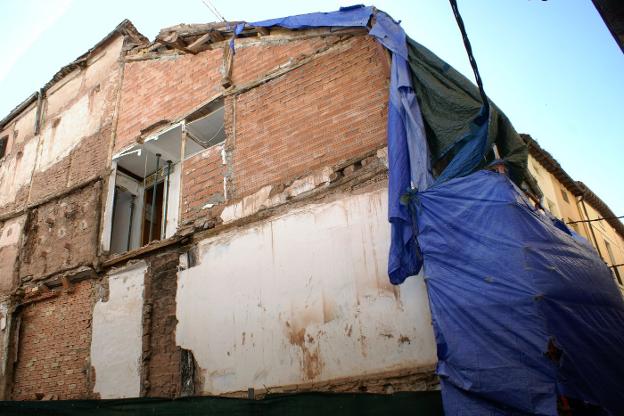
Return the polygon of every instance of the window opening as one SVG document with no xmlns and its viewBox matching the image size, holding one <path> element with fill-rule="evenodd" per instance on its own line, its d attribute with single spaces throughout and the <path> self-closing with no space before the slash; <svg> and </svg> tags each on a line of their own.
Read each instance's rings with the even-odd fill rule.
<svg viewBox="0 0 624 416">
<path fill-rule="evenodd" d="M 110 252 L 120 253 L 137 248 L 155 241 L 170 237 L 174 234 L 177 228 L 180 172 L 179 164 L 182 135 L 182 125 L 178 125 L 149 138 L 142 144 L 129 149 L 115 158 L 117 169 L 115 181 L 111 227 Z"/>
<path fill-rule="evenodd" d="M 561 188 L 561 192 L 563 200 L 567 203 L 569 203 L 569 199 L 566 191 L 562 189 Z"/>
<path fill-rule="evenodd" d="M 5 137 L 0 138 L 0 159 L 1 159 L 5 156 L 8 143 L 8 136 L 3 136 Z"/>
<path fill-rule="evenodd" d="M 159 240 L 162 234 L 161 225 L 163 217 L 163 182 L 161 181 L 152 186 L 148 187 L 145 193 L 144 202 L 143 204 L 145 208 L 143 218 L 144 222 L 143 226 L 142 241 L 142 245 L 145 245 L 152 241 Z"/>
<path fill-rule="evenodd" d="M 116 170 L 112 178 L 113 182 L 110 187 L 112 210 L 110 221 L 110 238 L 108 246 L 111 253 L 120 253 L 137 248 L 155 241 L 171 237 L 177 230 L 179 211 L 181 172 L 181 161 L 225 140 L 223 98 L 213 101 L 191 114 L 186 120 L 171 126 L 145 139 L 143 143 L 134 146 L 117 155 L 113 159 Z"/>
<path fill-rule="evenodd" d="M 188 118 L 188 120 L 185 125 L 185 131 L 187 139 L 185 145 L 185 159 L 190 157 L 199 152 L 214 145 L 221 143 L 225 140 L 224 117 L 224 112 L 223 99 L 211 103 Z"/>
</svg>

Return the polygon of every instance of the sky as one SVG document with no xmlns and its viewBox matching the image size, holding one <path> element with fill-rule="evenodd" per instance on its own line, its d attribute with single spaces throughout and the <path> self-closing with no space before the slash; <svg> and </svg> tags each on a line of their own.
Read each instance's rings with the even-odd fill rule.
<svg viewBox="0 0 624 416">
<path fill-rule="evenodd" d="M 554 156 L 572 177 L 585 183 L 609 205 L 616 215 L 624 214 L 624 57 L 590 0 L 458 0 L 459 5 L 488 96 L 504 111 L 518 132 L 529 134 Z M 61 68 L 88 50 L 125 18 L 130 19 L 140 32 L 152 40 L 161 28 L 181 23 L 202 23 L 217 20 L 200 0 L 0 0 L 0 27 L 4 28 L 0 42 L 0 118 L 41 87 Z M 378 0 L 372 4 L 399 20 L 408 35 L 431 50 L 469 78 L 473 78 L 464 47 L 449 4 L 447 0 Z M 225 19 L 252 21 L 317 11 L 333 11 L 339 7 L 358 3 L 341 0 L 239 1 L 211 0 Z"/>
</svg>

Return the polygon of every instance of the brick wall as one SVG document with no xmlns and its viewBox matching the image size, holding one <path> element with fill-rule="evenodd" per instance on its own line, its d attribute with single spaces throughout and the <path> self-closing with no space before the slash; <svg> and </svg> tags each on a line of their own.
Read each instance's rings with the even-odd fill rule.
<svg viewBox="0 0 624 416">
<path fill-rule="evenodd" d="M 184 161 L 183 173 L 183 188 L 181 193 L 182 203 L 182 208 L 181 223 L 191 221 L 202 215 L 202 207 L 209 203 L 217 204 L 224 201 L 224 184 L 225 167 L 222 162 L 222 145 L 217 145 L 203 151 Z"/>
<path fill-rule="evenodd" d="M 226 101 L 226 116 L 227 150 L 232 152 L 230 197 L 242 197 L 269 183 L 290 179 L 316 168 L 350 158 L 382 146 L 385 142 L 388 78 L 389 74 L 386 59 L 373 39 L 367 36 L 357 36 L 335 49 L 288 73 Z M 151 60 L 127 63 L 125 69 L 115 151 L 119 150 L 134 141 L 141 131 L 162 120 L 179 119 L 222 91 L 220 84 L 221 76 L 222 48 L 193 55 L 185 55 L 170 59 Z M 312 54 L 338 41 L 337 35 L 277 44 L 253 44 L 241 46 L 235 55 L 232 78 L 236 86 L 247 83 L 296 58 Z M 181 222 L 192 220 L 202 215 L 201 208 L 222 196 L 225 168 L 221 162 L 220 148 L 212 148 L 184 162 Z M 236 115 L 232 115 L 232 100 L 236 100 Z"/>
<path fill-rule="evenodd" d="M 334 50 L 280 77 L 238 96 L 236 104 L 236 116 L 233 177 L 237 198 L 246 195 L 269 183 L 297 176 L 316 168 L 350 158 L 383 145 L 386 141 L 387 95 L 387 67 L 373 38 L 361 36 L 348 41 L 350 47 L 346 50 Z"/>
<path fill-rule="evenodd" d="M 39 395 L 56 395 L 61 399 L 73 399 L 89 397 L 90 390 L 88 378 L 90 342 L 91 338 L 91 319 L 94 300 L 93 281 L 85 281 L 74 285 L 75 292 L 62 295 L 25 306 L 21 313 L 21 331 L 19 340 L 18 355 L 14 376 L 13 400 L 34 400 Z"/>
<path fill-rule="evenodd" d="M 36 277 L 51 274 L 55 272 L 86 264 L 92 264 L 95 258 L 96 250 L 96 239 L 98 231 L 98 202 L 101 191 L 101 184 L 97 181 L 95 184 L 84 188 L 63 198 L 49 202 L 31 211 L 25 230 L 26 241 L 22 253 L 20 268 L 20 277 L 32 276 Z"/>
<path fill-rule="evenodd" d="M 285 64 L 289 61 L 302 55 L 308 55 L 317 50 L 333 43 L 338 39 L 338 36 L 329 36 L 322 38 L 313 38 L 304 40 L 292 41 L 281 44 L 256 44 L 238 47 L 234 56 L 232 72 L 232 82 L 237 85 L 241 85 L 261 77 L 265 74 L 274 69 Z"/>
<path fill-rule="evenodd" d="M 177 251 L 153 257 L 149 262 L 149 268 L 146 274 L 146 302 L 150 307 L 149 319 L 144 324 L 144 341 L 149 338 L 149 345 L 144 345 L 144 349 L 149 346 L 149 352 L 144 369 L 144 378 L 149 382 L 145 394 L 150 397 L 170 397 L 179 396 L 181 384 L 180 376 L 180 348 L 176 345 L 175 330 L 177 324 L 176 313 L 176 299 L 178 255 Z"/>
<path fill-rule="evenodd" d="M 223 53 L 223 49 L 214 49 L 195 55 L 186 55 L 171 59 L 152 60 L 126 63 L 125 67 L 115 147 L 116 152 L 130 143 L 140 135 L 140 131 L 161 120 L 173 120 L 186 114 L 208 99 L 221 91 L 221 79 L 220 68 Z"/>
</svg>

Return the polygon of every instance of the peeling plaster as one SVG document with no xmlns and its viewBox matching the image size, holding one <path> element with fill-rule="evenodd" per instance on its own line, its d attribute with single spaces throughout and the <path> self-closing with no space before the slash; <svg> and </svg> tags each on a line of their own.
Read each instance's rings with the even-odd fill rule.
<svg viewBox="0 0 624 416">
<path fill-rule="evenodd" d="M 109 288 L 108 301 L 99 300 L 96 304 L 93 311 L 91 354 L 91 363 L 95 370 L 96 379 L 94 388 L 94 392 L 99 394 L 101 399 L 139 397 L 141 389 L 141 379 L 143 323 L 144 277 L 147 267 L 145 261 L 140 261 L 110 274 L 108 278 Z"/>
<path fill-rule="evenodd" d="M 49 120 L 42 135 L 42 144 L 36 168 L 37 172 L 42 172 L 69 155 L 74 148 L 81 142 L 82 138 L 90 136 L 97 132 L 100 126 L 100 120 L 106 101 L 103 93 L 97 88 L 82 97 L 64 112 L 60 118 Z"/>
<path fill-rule="evenodd" d="M 0 162 L 0 189 L 3 189 L 0 193 L 0 207 L 15 201 L 17 193 L 21 188 L 29 185 L 31 180 L 36 160 L 37 149 L 39 138 L 37 137 L 28 141 L 21 152 L 13 153 Z"/>
<path fill-rule="evenodd" d="M 261 210 L 282 204 L 289 199 L 315 189 L 321 185 L 328 184 L 331 180 L 331 176 L 334 172 L 332 168 L 326 167 L 320 171 L 308 176 L 295 180 L 282 192 L 272 195 L 274 188 L 272 185 L 265 186 L 255 193 L 244 198 L 238 202 L 225 207 L 220 217 L 224 223 L 229 223 L 253 214 Z"/>
<path fill-rule="evenodd" d="M 387 190 L 381 190 L 349 196 L 327 203 L 307 205 L 261 223 L 204 240 L 198 244 L 198 265 L 178 273 L 176 341 L 181 347 L 192 351 L 200 369 L 204 385 L 198 388 L 204 394 L 215 394 L 330 380 L 435 365 L 436 352 L 425 286 L 421 277 L 410 278 L 400 287 L 391 286 L 387 276 L 387 252 L 390 238 L 387 220 Z M 264 190 L 261 195 L 266 199 L 270 190 Z"/>
</svg>

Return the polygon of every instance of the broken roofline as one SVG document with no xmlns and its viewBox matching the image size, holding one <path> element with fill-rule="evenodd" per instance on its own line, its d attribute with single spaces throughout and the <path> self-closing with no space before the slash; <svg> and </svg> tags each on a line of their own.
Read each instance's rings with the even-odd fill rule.
<svg viewBox="0 0 624 416">
<path fill-rule="evenodd" d="M 0 122 L 0 129 L 2 129 L 25 110 L 49 89 L 67 75 L 77 68 L 84 67 L 89 59 L 95 51 L 107 44 L 118 35 L 130 37 L 138 44 L 150 42 L 149 40 L 137 30 L 130 20 L 125 19 L 120 23 L 108 34 L 87 51 L 70 63 L 64 66 L 56 72 L 52 78 L 40 89 L 32 94 L 12 110 Z"/>
<path fill-rule="evenodd" d="M 179 24 L 161 29 L 153 42 L 148 39 L 136 29 L 130 20 L 125 19 L 101 40 L 86 52 L 67 65 L 63 67 L 38 91 L 33 92 L 30 96 L 12 110 L 0 122 L 0 129 L 3 129 L 6 125 L 39 99 L 42 94 L 76 68 L 83 67 L 92 53 L 118 35 L 129 36 L 135 41 L 134 52 L 138 52 L 137 47 L 152 51 L 162 46 L 185 53 L 195 54 L 211 48 L 212 44 L 224 41 L 228 37 L 234 36 L 237 26 L 243 24 L 243 29 L 239 32 L 237 31 L 236 36 L 241 38 L 266 35 L 270 32 L 268 28 L 241 21 L 204 23 L 198 24 Z M 351 6 L 340 10 L 347 10 L 361 6 Z M 348 27 L 337 27 L 337 30 L 344 30 Z"/>
</svg>

